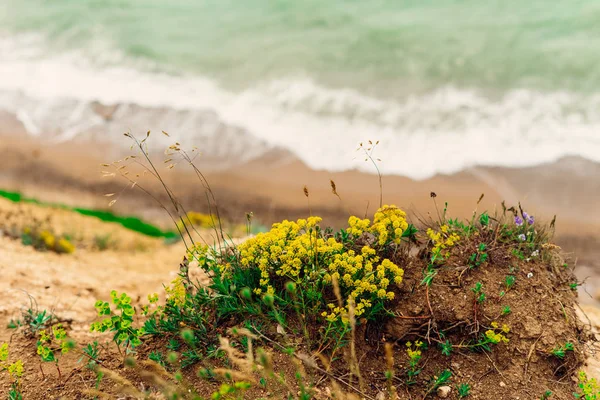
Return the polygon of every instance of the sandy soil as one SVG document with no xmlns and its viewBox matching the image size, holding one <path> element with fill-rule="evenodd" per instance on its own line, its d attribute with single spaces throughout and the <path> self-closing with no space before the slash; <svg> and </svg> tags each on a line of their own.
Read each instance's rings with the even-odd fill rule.
<svg viewBox="0 0 600 400">
<path fill-rule="evenodd" d="M 177 273 L 179 263 L 185 251 L 182 245 L 166 246 L 143 252 L 120 252 L 114 251 L 94 252 L 78 251 L 72 255 L 61 255 L 50 252 L 40 252 L 7 238 L 0 238 L 0 295 L 2 299 L 0 306 L 0 316 L 3 325 L 12 318 L 19 318 L 20 310 L 30 307 L 30 299 L 36 302 L 40 310 L 55 310 L 61 318 L 73 320 L 73 331 L 87 331 L 95 315 L 94 304 L 97 299 L 108 299 L 111 290 L 126 292 L 134 299 L 144 299 L 149 294 L 162 291 L 163 282 L 168 284 Z M 0 332 L 0 340 L 6 340 L 6 332 L 3 328 Z"/>
</svg>

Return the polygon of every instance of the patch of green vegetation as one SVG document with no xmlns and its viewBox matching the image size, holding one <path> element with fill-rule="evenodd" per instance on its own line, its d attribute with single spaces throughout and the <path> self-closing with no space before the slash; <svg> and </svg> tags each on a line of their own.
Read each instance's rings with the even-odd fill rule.
<svg viewBox="0 0 600 400">
<path fill-rule="evenodd" d="M 35 204 L 43 206 L 59 208 L 69 210 L 83 215 L 97 218 L 105 222 L 110 222 L 117 223 L 130 230 L 152 237 L 156 237 L 168 239 L 172 239 L 179 236 L 176 232 L 168 231 L 164 231 L 157 227 L 143 221 L 137 217 L 125 216 L 119 216 L 107 211 L 75 207 L 71 207 L 61 204 L 48 203 L 42 202 L 36 199 L 27 198 L 16 192 L 0 190 L 0 196 L 14 202 L 22 202 Z"/>
<path fill-rule="evenodd" d="M 579 384 L 578 382 L 579 393 L 573 393 L 574 397 L 578 399 L 593 400 L 600 399 L 600 388 L 595 378 L 588 378 L 585 372 L 581 371 L 579 373 Z"/>
<path fill-rule="evenodd" d="M 9 350 L 8 343 L 2 343 L 0 346 L 0 373 L 6 371 L 11 381 L 11 384 L 8 393 L 8 399 L 13 400 L 22 400 L 23 398 L 21 391 L 21 380 L 24 370 L 23 362 L 19 359 L 11 363 L 8 361 L 9 357 Z"/>
<path fill-rule="evenodd" d="M 568 351 L 574 351 L 574 346 L 572 343 L 568 342 L 561 346 L 556 346 L 551 352 L 554 356 L 560 359 L 564 359 Z"/>
<path fill-rule="evenodd" d="M 128 229 L 153 237 L 162 237 L 168 239 L 178 237 L 177 233 L 169 231 L 163 231 L 159 228 L 143 221 L 136 217 L 126 217 L 118 216 L 108 211 L 94 210 L 82 208 L 72 208 L 71 210 L 83 215 L 95 217 L 105 222 L 112 222 L 117 223 Z"/>
<path fill-rule="evenodd" d="M 457 386 L 458 394 L 461 399 L 468 396 L 470 392 L 471 388 L 469 384 L 465 383 L 461 383 L 461 384 Z"/>
</svg>

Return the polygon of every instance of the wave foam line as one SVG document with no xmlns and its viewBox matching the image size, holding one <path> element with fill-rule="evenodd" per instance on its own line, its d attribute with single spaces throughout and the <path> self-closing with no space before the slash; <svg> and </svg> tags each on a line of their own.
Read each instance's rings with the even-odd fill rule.
<svg viewBox="0 0 600 400">
<path fill-rule="evenodd" d="M 563 92 L 544 93 L 515 89 L 493 99 L 473 90 L 444 87 L 427 94 L 403 96 L 397 99 L 380 99 L 363 95 L 351 89 L 331 89 L 320 86 L 306 78 L 294 78 L 258 83 L 238 94 L 225 90 L 212 80 L 196 76 L 177 76 L 146 72 L 126 67 L 95 67 L 73 55 L 64 55 L 59 57 L 8 59 L 0 63 L 0 107 L 15 113 L 32 134 L 54 134 L 67 141 L 90 129 L 103 129 L 111 135 L 121 135 L 126 127 L 143 132 L 148 129 L 166 130 L 182 139 L 234 137 L 234 143 L 224 143 L 219 151 L 225 156 L 232 145 L 236 154 L 250 159 L 276 146 L 289 150 L 313 168 L 337 171 L 355 168 L 371 170 L 354 151 L 359 142 L 371 139 L 383 142 L 375 155 L 383 160 L 380 168 L 384 173 L 405 175 L 419 180 L 440 173 L 453 173 L 475 165 L 498 166 L 527 166 L 554 161 L 564 156 L 575 155 L 600 162 L 600 94 L 588 96 Z M 88 110 L 94 102 L 110 105 L 127 105 L 120 108 L 112 125 Z M 139 108 L 155 110 L 151 112 L 139 112 Z M 231 134 L 231 127 L 242 128 Z M 242 129 L 246 137 L 240 141 Z"/>
</svg>

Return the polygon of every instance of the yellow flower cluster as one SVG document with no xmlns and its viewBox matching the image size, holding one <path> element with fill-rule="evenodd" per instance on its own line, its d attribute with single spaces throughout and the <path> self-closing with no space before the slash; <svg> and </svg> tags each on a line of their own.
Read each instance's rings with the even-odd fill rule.
<svg viewBox="0 0 600 400">
<path fill-rule="evenodd" d="M 346 248 L 333 237 L 325 238 L 319 226 L 322 218 L 316 217 L 295 221 L 286 221 L 274 224 L 270 232 L 260 234 L 239 246 L 241 265 L 246 268 L 257 267 L 260 271 L 260 287 L 253 289 L 256 294 L 266 293 L 275 294 L 274 281 L 281 281 L 277 277 L 284 277 L 295 282 L 305 279 L 313 280 L 322 279 L 323 284 L 332 285 L 335 279 L 347 298 L 347 302 L 355 304 L 355 315 L 359 316 L 372 307 L 373 299 L 390 300 L 394 298 L 394 292 L 388 290 L 391 283 L 401 284 L 404 271 L 388 259 L 381 260 L 374 249 L 368 246 L 363 246 L 360 252 Z M 332 323 L 340 318 L 345 322 L 349 306 L 337 307 L 333 304 L 328 304 L 329 311 L 323 311 L 321 315 Z M 370 228 L 369 221 L 351 217 L 349 231 L 353 234 L 363 233 L 365 228 Z"/>
<path fill-rule="evenodd" d="M 450 254 L 449 249 L 460 241 L 460 236 L 454 232 L 450 232 L 450 229 L 448 225 L 445 224 L 440 227 L 440 231 L 437 232 L 430 228 L 427 231 L 427 236 L 430 238 L 434 245 L 432 252 L 435 253 L 441 252 L 443 250 L 447 250 L 442 254 L 446 257 L 449 257 Z"/>
<path fill-rule="evenodd" d="M 398 208 L 394 205 L 385 205 L 375 212 L 374 220 L 372 225 L 369 219 L 361 219 L 355 216 L 351 216 L 348 221 L 349 227 L 347 231 L 355 237 L 361 236 L 363 233 L 368 232 L 376 235 L 377 239 L 379 245 L 384 245 L 390 242 L 400 244 L 403 232 L 408 228 L 408 224 L 406 220 L 406 213 Z"/>
<path fill-rule="evenodd" d="M 187 251 L 186 259 L 190 261 L 189 266 L 191 268 L 199 267 L 206 270 L 208 266 L 208 263 L 215 260 L 210 250 L 209 246 L 201 244 L 197 244 Z"/>
<path fill-rule="evenodd" d="M 12 364 L 4 363 L 8 360 L 9 352 L 8 347 L 8 343 L 3 343 L 0 347 L 0 371 L 5 370 L 8 372 L 11 377 L 16 378 L 20 378 L 22 375 L 24 370 L 22 361 L 18 360 Z"/>
<path fill-rule="evenodd" d="M 355 216 L 351 216 L 348 221 L 349 227 L 347 231 L 354 236 L 357 237 L 361 236 L 364 232 L 368 232 L 371 224 L 369 219 L 361 219 Z"/>
<path fill-rule="evenodd" d="M 210 228 L 214 227 L 217 222 L 217 217 L 211 214 L 205 214 L 191 211 L 186 214 L 186 217 L 183 217 L 186 226 L 193 226 L 203 228 Z M 180 230 L 184 230 L 184 224 L 182 221 L 178 221 L 177 225 Z"/>
<path fill-rule="evenodd" d="M 414 342 L 414 348 L 413 350 L 413 345 L 410 341 L 406 343 L 407 350 L 406 351 L 408 356 L 411 363 L 411 365 L 416 365 L 421 358 L 422 354 L 421 348 L 423 347 L 423 342 L 418 340 Z"/>
<path fill-rule="evenodd" d="M 492 343 L 497 344 L 501 342 L 508 343 L 509 339 L 503 334 L 510 333 L 510 329 L 507 324 L 503 324 L 501 328 L 498 323 L 494 321 L 491 323 L 492 329 L 487 330 L 485 333 L 486 338 Z"/>
<path fill-rule="evenodd" d="M 0 362 L 6 361 L 8 358 L 9 353 L 8 348 L 8 343 L 2 343 L 4 344 L 0 345 Z"/>
<path fill-rule="evenodd" d="M 62 253 L 71 254 L 75 251 L 75 246 L 68 240 L 64 238 L 61 238 L 56 245 L 55 249 L 58 253 Z"/>
<path fill-rule="evenodd" d="M 21 360 L 17 360 L 17 361 L 9 365 L 6 369 L 10 376 L 14 378 L 19 378 L 23 375 L 24 369 L 23 363 Z"/>
<path fill-rule="evenodd" d="M 378 243 L 382 245 L 386 244 L 390 240 L 397 244 L 401 243 L 401 238 L 404 231 L 408 228 L 408 224 L 406 220 L 406 213 L 398 208 L 394 205 L 385 205 L 375 213 L 374 220 L 372 225 L 370 231 L 378 236 Z"/>
<path fill-rule="evenodd" d="M 40 233 L 40 238 L 44 243 L 45 247 L 48 249 L 53 249 L 55 245 L 55 238 L 53 234 L 46 230 L 45 230 Z"/>
<path fill-rule="evenodd" d="M 55 251 L 59 253 L 63 253 L 70 254 L 75 251 L 75 247 L 70 241 L 65 238 L 61 238 L 57 240 L 55 236 L 50 231 L 44 230 L 40 232 L 39 237 L 43 243 L 46 249 Z"/>
<path fill-rule="evenodd" d="M 183 281 L 181 277 L 177 277 L 171 282 L 171 286 L 165 287 L 165 291 L 167 295 L 167 300 L 179 306 L 183 306 L 185 304 L 186 296 L 186 289 L 184 285 Z"/>
<path fill-rule="evenodd" d="M 257 266 L 261 272 L 260 284 L 268 293 L 273 294 L 274 290 L 271 285 L 272 275 L 286 277 L 296 281 L 299 276 L 309 275 L 314 271 L 318 263 L 328 263 L 335 252 L 339 252 L 343 249 L 343 245 L 332 238 L 325 240 L 320 236 L 317 228 L 322 219 L 318 217 L 311 217 L 307 219 L 301 219 L 296 222 L 285 220 L 279 223 L 274 224 L 269 232 L 262 233 L 240 245 L 239 250 L 241 258 L 240 262 L 243 267 Z M 263 289 L 257 287 L 254 291 L 258 294 L 262 293 Z"/>
</svg>

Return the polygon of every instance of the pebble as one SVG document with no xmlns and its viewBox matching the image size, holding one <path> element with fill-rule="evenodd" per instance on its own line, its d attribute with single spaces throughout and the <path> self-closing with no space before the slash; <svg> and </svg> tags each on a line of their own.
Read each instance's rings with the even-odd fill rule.
<svg viewBox="0 0 600 400">
<path fill-rule="evenodd" d="M 501 387 L 506 387 L 506 384 L 502 381 L 501 380 L 499 384 L 500 386 Z"/>
<path fill-rule="evenodd" d="M 441 398 L 447 398 L 449 395 L 451 391 L 451 387 L 449 386 L 440 386 L 437 390 L 437 396 Z"/>
</svg>

